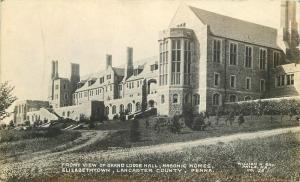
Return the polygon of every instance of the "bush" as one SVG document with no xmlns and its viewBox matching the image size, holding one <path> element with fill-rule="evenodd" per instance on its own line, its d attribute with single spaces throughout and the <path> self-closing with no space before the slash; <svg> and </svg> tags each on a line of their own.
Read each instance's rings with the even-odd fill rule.
<svg viewBox="0 0 300 182">
<path fill-rule="evenodd" d="M 175 115 L 174 116 L 172 120 L 172 123 L 170 127 L 170 131 L 174 133 L 180 133 L 181 129 L 181 126 L 179 121 L 180 117 L 181 116 Z"/>
<path fill-rule="evenodd" d="M 114 114 L 113 120 L 118 120 L 119 119 L 119 115 L 117 113 L 115 116 Z"/>
<path fill-rule="evenodd" d="M 200 113 L 199 115 L 195 117 L 193 122 L 192 129 L 195 130 L 204 130 L 205 125 L 203 113 Z"/>
</svg>

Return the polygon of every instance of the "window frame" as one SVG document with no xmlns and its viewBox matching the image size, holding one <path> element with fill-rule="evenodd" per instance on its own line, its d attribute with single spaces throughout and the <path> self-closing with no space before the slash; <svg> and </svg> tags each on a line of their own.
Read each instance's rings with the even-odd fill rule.
<svg viewBox="0 0 300 182">
<path fill-rule="evenodd" d="M 251 90 L 252 88 L 252 81 L 251 77 L 246 77 L 245 80 L 245 89 L 247 90 Z M 249 88 L 247 88 L 247 82 L 248 84 L 247 80 L 249 79 L 250 80 L 249 83 Z"/>
<path fill-rule="evenodd" d="M 245 50 L 244 54 L 245 52 L 244 61 L 244 67 L 249 69 L 253 69 L 253 60 L 254 62 L 253 57 L 253 46 L 249 45 L 245 45 Z M 251 50 L 251 66 L 249 67 L 248 68 L 246 64 L 247 62 L 247 48 L 250 48 Z"/>
<path fill-rule="evenodd" d="M 265 48 L 259 48 L 259 57 L 258 55 L 259 63 L 259 68 L 260 70 L 264 70 L 264 71 L 268 69 L 267 66 L 268 68 L 268 63 L 267 65 L 268 59 L 268 50 Z M 265 61 L 264 68 L 261 68 L 261 59 L 262 61 L 261 56 L 261 51 L 265 51 Z"/>
<path fill-rule="evenodd" d="M 220 73 L 216 72 L 214 72 L 213 83 L 214 87 L 220 87 L 220 81 L 221 83 L 220 78 Z M 218 82 L 217 86 L 215 83 L 216 83 L 215 77 L 216 79 L 215 75 L 218 75 L 218 79 L 217 84 Z"/>
<path fill-rule="evenodd" d="M 238 43 L 236 42 L 230 41 L 229 44 L 229 65 L 232 66 L 237 66 L 238 64 Z M 231 49 L 231 45 L 235 45 L 236 47 L 235 60 L 235 64 L 231 64 L 231 56 L 232 58 Z"/>
<path fill-rule="evenodd" d="M 222 39 L 218 38 L 213 38 L 212 41 L 212 61 L 213 63 L 217 63 L 221 64 L 223 62 L 222 59 Z M 219 41 L 220 43 L 219 58 L 219 62 L 214 59 L 215 58 L 214 54 L 215 52 L 214 47 L 215 41 Z"/>
<path fill-rule="evenodd" d="M 236 84 L 237 80 L 236 79 L 236 75 L 230 75 L 230 88 L 235 89 L 236 89 Z M 232 81 L 231 79 L 234 78 L 234 85 L 233 86 L 231 85 Z"/>
</svg>

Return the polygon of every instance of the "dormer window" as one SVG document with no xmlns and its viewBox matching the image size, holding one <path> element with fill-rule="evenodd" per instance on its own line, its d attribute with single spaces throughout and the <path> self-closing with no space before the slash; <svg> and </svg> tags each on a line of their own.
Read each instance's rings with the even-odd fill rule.
<svg viewBox="0 0 300 182">
<path fill-rule="evenodd" d="M 104 77 L 101 77 L 100 79 L 100 83 L 101 85 L 104 81 Z"/>
<path fill-rule="evenodd" d="M 154 64 L 150 66 L 150 70 L 153 71 L 158 69 L 158 64 Z"/>
</svg>

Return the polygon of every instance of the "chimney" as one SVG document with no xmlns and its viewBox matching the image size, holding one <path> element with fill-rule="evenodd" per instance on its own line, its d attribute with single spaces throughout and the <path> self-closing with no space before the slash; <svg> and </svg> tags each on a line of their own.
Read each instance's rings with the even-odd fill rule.
<svg viewBox="0 0 300 182">
<path fill-rule="evenodd" d="M 106 57 L 106 69 L 110 66 L 112 66 L 112 55 L 107 54 Z"/>
<path fill-rule="evenodd" d="M 127 57 L 125 70 L 126 78 L 130 77 L 132 75 L 133 71 L 133 48 L 131 47 L 127 47 Z"/>
<path fill-rule="evenodd" d="M 51 64 L 51 79 L 53 79 L 55 75 L 55 61 L 52 61 Z"/>
<path fill-rule="evenodd" d="M 55 61 L 55 66 L 54 77 L 57 78 L 59 77 L 58 72 L 58 61 Z"/>
</svg>

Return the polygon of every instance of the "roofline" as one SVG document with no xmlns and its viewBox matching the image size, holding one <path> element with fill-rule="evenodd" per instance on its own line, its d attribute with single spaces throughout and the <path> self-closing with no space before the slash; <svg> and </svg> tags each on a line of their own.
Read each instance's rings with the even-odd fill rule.
<svg viewBox="0 0 300 182">
<path fill-rule="evenodd" d="M 203 9 L 188 5 L 188 6 L 193 12 L 194 13 L 196 14 L 193 9 L 193 8 L 196 9 L 209 12 L 210 13 L 215 14 L 219 16 L 224 16 L 224 17 L 233 19 L 237 21 L 241 21 L 247 23 L 255 25 L 260 26 L 271 29 L 275 30 L 277 33 L 277 29 L 272 27 L 267 26 L 260 24 L 259 24 L 252 22 L 241 19 L 235 18 L 230 16 L 217 13 Z M 196 15 L 201 21 L 205 24 L 201 18 Z"/>
</svg>

